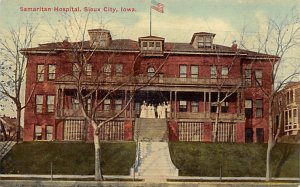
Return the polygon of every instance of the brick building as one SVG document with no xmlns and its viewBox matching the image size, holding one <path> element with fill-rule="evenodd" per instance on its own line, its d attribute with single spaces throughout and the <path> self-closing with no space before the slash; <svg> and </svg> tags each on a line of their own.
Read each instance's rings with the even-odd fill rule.
<svg viewBox="0 0 300 187">
<path fill-rule="evenodd" d="M 167 103 L 170 108 L 168 112 L 166 121 L 169 129 L 169 138 L 173 141 L 201 141 L 208 142 L 212 141 L 212 134 L 215 121 L 217 108 L 221 107 L 217 125 L 218 134 L 217 141 L 224 142 L 266 142 L 268 138 L 268 102 L 261 92 L 259 85 L 263 86 L 267 91 L 271 91 L 271 69 L 270 62 L 274 63 L 278 57 L 238 49 L 236 43 L 229 47 L 215 44 L 214 40 L 215 34 L 202 32 L 194 33 L 189 43 L 182 43 L 166 42 L 164 38 L 153 36 L 139 37 L 137 41 L 126 39 L 112 39 L 110 31 L 101 29 L 89 30 L 90 41 L 71 43 L 66 40 L 62 42 L 42 44 L 34 48 L 23 49 L 23 54 L 28 58 L 26 86 L 26 98 L 30 97 L 33 85 L 35 86 L 30 102 L 25 110 L 24 129 L 24 141 L 41 140 L 92 140 L 90 127 L 86 127 L 74 90 L 76 81 L 72 77 L 79 68 L 71 47 L 80 43 L 82 53 L 94 52 L 88 63 L 84 66 L 86 81 L 91 83 L 96 75 L 101 78 L 101 87 L 97 88 L 97 95 L 87 99 L 87 109 L 95 99 L 99 99 L 114 87 L 114 83 L 131 80 L 135 80 L 131 85 L 127 84 L 119 89 L 103 101 L 97 112 L 97 120 L 104 120 L 115 114 L 122 109 L 128 101 L 128 96 L 135 85 L 144 86 L 138 90 L 134 90 L 135 94 L 134 98 L 129 104 L 124 112 L 115 119 L 104 125 L 100 130 L 100 137 L 104 140 L 133 140 L 134 124 L 140 116 L 141 106 L 144 101 L 155 108 L 162 103 Z M 227 95 L 228 97 L 218 105 L 218 95 L 221 100 Z"/>
<path fill-rule="evenodd" d="M 274 101 L 274 109 L 273 116 L 274 128 L 272 129 L 276 130 L 280 125 L 281 129 L 281 135 L 285 135 L 287 136 L 294 135 L 298 135 L 300 130 L 300 125 L 299 127 L 300 122 L 299 118 L 300 112 L 300 82 L 291 82 L 286 85 L 283 89 L 276 94 Z"/>
</svg>

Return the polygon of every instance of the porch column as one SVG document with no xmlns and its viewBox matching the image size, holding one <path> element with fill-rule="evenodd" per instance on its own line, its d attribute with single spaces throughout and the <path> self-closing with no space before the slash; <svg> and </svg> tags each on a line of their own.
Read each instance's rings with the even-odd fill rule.
<svg viewBox="0 0 300 187">
<path fill-rule="evenodd" d="M 203 105 L 204 115 L 206 118 L 206 91 L 202 92 L 204 93 L 204 104 Z"/>
<path fill-rule="evenodd" d="M 62 88 L 62 95 L 61 99 L 62 97 L 61 104 L 61 116 L 64 116 L 64 111 L 65 97 L 65 90 L 66 89 Z"/>
<path fill-rule="evenodd" d="M 124 98 L 125 96 L 124 100 L 125 99 L 124 103 L 126 106 L 127 102 L 127 89 L 125 89 L 124 92 Z M 127 106 L 125 110 L 124 109 L 125 113 L 125 118 L 127 118 Z"/>
<path fill-rule="evenodd" d="M 237 92 L 237 116 L 240 116 L 240 92 Z"/>
<path fill-rule="evenodd" d="M 209 108 L 208 114 L 209 112 L 209 118 L 211 114 L 211 92 L 209 92 L 209 102 L 208 100 L 209 105 L 208 110 Z"/>
<path fill-rule="evenodd" d="M 175 111 L 174 114 L 175 120 L 177 117 L 177 91 L 175 91 L 175 100 L 174 107 Z"/>
<path fill-rule="evenodd" d="M 171 109 L 169 114 L 169 118 L 172 119 L 172 91 L 170 91 L 170 96 L 169 97 L 170 99 L 169 104 Z"/>
<path fill-rule="evenodd" d="M 133 109 L 132 104 L 134 101 L 134 100 L 133 98 L 129 105 L 130 112 L 129 113 L 129 117 L 132 118 L 132 114 L 133 110 L 132 112 Z M 132 92 L 131 90 L 130 93 L 130 97 L 132 93 Z"/>
<path fill-rule="evenodd" d="M 57 111 L 56 109 L 56 114 L 57 116 L 61 116 L 60 105 L 61 93 L 61 89 L 60 88 L 56 90 L 56 107 Z"/>
</svg>

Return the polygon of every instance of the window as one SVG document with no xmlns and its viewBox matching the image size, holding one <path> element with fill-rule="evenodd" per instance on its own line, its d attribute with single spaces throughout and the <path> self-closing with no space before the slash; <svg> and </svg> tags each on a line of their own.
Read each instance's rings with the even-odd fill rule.
<svg viewBox="0 0 300 187">
<path fill-rule="evenodd" d="M 298 123 L 297 114 L 297 109 L 293 109 L 293 120 L 294 124 L 297 124 Z"/>
<path fill-rule="evenodd" d="M 186 78 L 187 76 L 187 65 L 180 65 L 179 68 L 179 72 L 180 76 L 179 74 L 180 78 Z"/>
<path fill-rule="evenodd" d="M 256 84 L 254 85 L 258 86 L 262 86 L 262 70 L 256 70 L 255 73 L 255 78 L 256 82 L 255 80 Z"/>
<path fill-rule="evenodd" d="M 217 70 L 216 66 L 211 66 L 210 69 L 210 78 L 212 79 L 216 79 L 217 77 Z"/>
<path fill-rule="evenodd" d="M 228 67 L 222 67 L 222 71 L 221 72 L 222 78 L 228 78 Z"/>
<path fill-rule="evenodd" d="M 75 110 L 79 109 L 79 100 L 73 97 L 72 100 L 72 109 Z"/>
<path fill-rule="evenodd" d="M 117 76 L 121 76 L 123 71 L 123 64 L 116 64 L 115 67 L 115 73 Z"/>
<path fill-rule="evenodd" d="M 103 69 L 104 73 L 107 75 L 111 75 L 111 64 L 104 64 Z"/>
<path fill-rule="evenodd" d="M 212 45 L 212 41 L 210 37 L 199 37 L 198 40 L 198 48 L 211 48 Z"/>
<path fill-rule="evenodd" d="M 48 126 L 50 125 L 46 126 L 46 140 L 53 140 L 53 126 Z"/>
<path fill-rule="evenodd" d="M 142 42 L 142 47 L 145 51 L 146 50 L 148 46 L 148 42 Z"/>
<path fill-rule="evenodd" d="M 199 71 L 198 66 L 194 65 L 192 65 L 191 68 L 191 78 L 198 78 L 198 75 Z"/>
<path fill-rule="evenodd" d="M 44 80 L 44 65 L 39 64 L 38 66 L 37 64 L 37 82 L 43 82 Z"/>
<path fill-rule="evenodd" d="M 256 115 L 257 119 L 258 117 L 262 117 L 263 115 L 263 100 L 261 99 L 257 99 L 256 102 Z"/>
<path fill-rule="evenodd" d="M 121 111 L 122 109 L 122 100 L 120 99 L 116 99 L 115 102 L 115 110 L 117 111 Z"/>
<path fill-rule="evenodd" d="M 155 42 L 155 46 L 156 50 L 161 50 L 161 42 Z"/>
<path fill-rule="evenodd" d="M 73 76 L 74 74 L 74 76 L 78 76 L 80 71 L 80 69 L 79 64 L 75 63 L 72 65 Z"/>
<path fill-rule="evenodd" d="M 147 49 L 151 50 L 155 49 L 154 46 L 154 42 L 149 42 L 148 46 L 149 44 L 149 48 Z"/>
<path fill-rule="evenodd" d="M 111 100 L 109 99 L 105 99 L 104 102 L 104 111 L 109 111 L 110 110 Z"/>
<path fill-rule="evenodd" d="M 246 118 L 252 118 L 252 100 L 245 100 L 245 114 Z"/>
<path fill-rule="evenodd" d="M 253 132 L 252 128 L 246 128 L 245 133 L 245 142 L 248 143 L 252 143 L 253 141 Z"/>
<path fill-rule="evenodd" d="M 191 112 L 198 112 L 199 109 L 199 105 L 197 101 L 191 101 Z"/>
<path fill-rule="evenodd" d="M 86 102 L 87 106 L 86 104 L 86 108 L 89 115 L 91 112 L 92 102 L 91 98 L 88 98 Z"/>
<path fill-rule="evenodd" d="M 153 77 L 155 74 L 155 69 L 153 67 L 149 67 L 147 71 L 147 76 L 149 77 Z"/>
<path fill-rule="evenodd" d="M 42 113 L 43 111 L 43 95 L 36 95 L 35 102 L 36 100 L 36 105 L 35 109 L 36 113 Z"/>
<path fill-rule="evenodd" d="M 55 80 L 56 69 L 56 65 L 48 65 L 48 80 Z"/>
<path fill-rule="evenodd" d="M 179 112 L 187 112 L 187 101 L 183 100 L 180 100 L 179 103 Z"/>
<path fill-rule="evenodd" d="M 89 64 L 85 64 L 85 73 L 87 76 L 91 76 L 92 74 L 92 65 L 88 63 Z"/>
<path fill-rule="evenodd" d="M 223 113 L 227 113 L 229 108 L 229 103 L 225 101 L 223 103 L 222 101 L 221 108 L 221 112 Z"/>
<path fill-rule="evenodd" d="M 47 96 L 47 112 L 49 113 L 54 112 L 54 100 L 55 96 Z"/>
<path fill-rule="evenodd" d="M 41 125 L 35 125 L 35 130 L 34 134 L 35 136 L 34 135 L 35 140 L 42 140 L 42 129 Z"/>
<path fill-rule="evenodd" d="M 251 69 L 245 69 L 245 86 L 250 87 L 251 87 L 251 77 L 252 79 L 251 74 Z"/>
<path fill-rule="evenodd" d="M 263 143 L 264 141 L 264 129 L 262 128 L 257 128 L 256 131 L 256 137 L 257 143 Z"/>
<path fill-rule="evenodd" d="M 211 102 L 211 112 L 215 113 L 217 110 L 217 102 Z"/>
</svg>

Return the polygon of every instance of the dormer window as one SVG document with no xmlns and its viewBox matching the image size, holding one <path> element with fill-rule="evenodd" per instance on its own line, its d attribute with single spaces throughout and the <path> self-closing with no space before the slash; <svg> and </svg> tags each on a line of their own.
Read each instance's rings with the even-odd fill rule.
<svg viewBox="0 0 300 187">
<path fill-rule="evenodd" d="M 194 34 L 190 43 L 194 48 L 199 49 L 212 49 L 213 47 L 213 41 L 215 34 L 211 33 L 201 32 L 197 33 L 194 33 Z"/>
<path fill-rule="evenodd" d="M 100 48 L 107 48 L 110 44 L 112 41 L 111 35 L 109 30 L 101 29 L 90 29 L 92 30 L 88 30 L 88 31 L 90 38 L 90 45 L 91 47 Z"/>
<path fill-rule="evenodd" d="M 206 37 L 202 36 L 204 37 L 198 37 L 198 48 L 211 48 L 212 44 L 212 40 L 211 37 Z"/>
<path fill-rule="evenodd" d="M 164 38 L 162 38 L 154 36 L 148 36 L 146 37 L 140 37 L 139 39 L 140 49 L 143 55 L 146 56 L 162 56 L 163 54 Z"/>
</svg>

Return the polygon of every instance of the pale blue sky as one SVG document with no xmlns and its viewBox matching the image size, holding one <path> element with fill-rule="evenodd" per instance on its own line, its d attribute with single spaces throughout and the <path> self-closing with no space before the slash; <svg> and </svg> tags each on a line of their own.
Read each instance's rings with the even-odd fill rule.
<svg viewBox="0 0 300 187">
<path fill-rule="evenodd" d="M 191 0 L 187 1 L 177 0 L 160 0 L 165 6 L 165 13 L 161 14 L 157 12 L 153 11 L 153 27 L 152 31 L 154 35 L 160 35 L 170 41 L 176 41 L 189 42 L 193 32 L 205 31 L 217 33 L 216 41 L 227 44 L 231 43 L 237 34 L 246 24 L 248 34 L 254 33 L 258 31 L 259 24 L 259 19 L 283 15 L 290 11 L 292 7 L 300 4 L 298 0 L 197 0 Z M 63 7 L 80 7 L 82 11 L 75 15 L 85 15 L 83 7 L 103 7 L 107 6 L 119 9 L 121 7 L 134 7 L 137 11 L 133 13 L 119 13 L 95 12 L 90 14 L 91 20 L 98 23 L 102 20 L 106 27 L 110 29 L 113 34 L 116 38 L 130 38 L 135 39 L 139 36 L 149 35 L 149 6 L 150 0 L 54 0 L 2 0 L 0 4 L 0 25 L 2 29 L 8 26 L 14 26 L 25 20 L 29 20 L 38 22 L 46 27 L 50 24 L 58 28 L 62 26 L 64 18 L 61 13 L 53 12 L 21 12 L 19 7 L 52 7 L 56 6 Z M 41 40 L 46 41 L 46 37 Z"/>
</svg>

